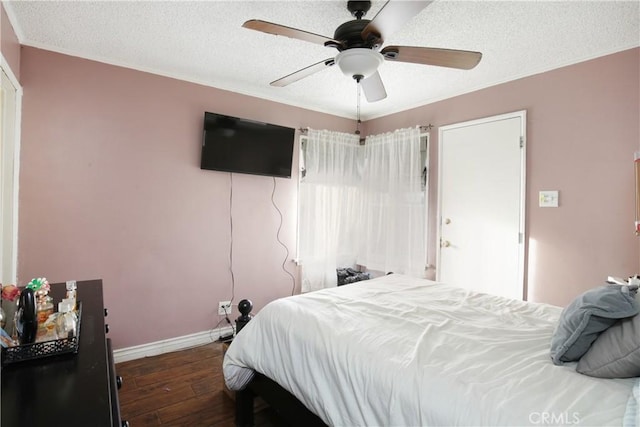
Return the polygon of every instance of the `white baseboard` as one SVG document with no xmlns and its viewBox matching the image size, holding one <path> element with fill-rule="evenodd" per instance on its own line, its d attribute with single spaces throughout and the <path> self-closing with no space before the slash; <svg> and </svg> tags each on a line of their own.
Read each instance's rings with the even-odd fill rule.
<svg viewBox="0 0 640 427">
<path fill-rule="evenodd" d="M 179 337 L 154 342 L 126 348 L 114 350 L 114 361 L 117 363 L 163 354 L 210 343 L 218 339 L 220 336 L 233 333 L 231 325 L 226 327 L 204 331 Z"/>
</svg>

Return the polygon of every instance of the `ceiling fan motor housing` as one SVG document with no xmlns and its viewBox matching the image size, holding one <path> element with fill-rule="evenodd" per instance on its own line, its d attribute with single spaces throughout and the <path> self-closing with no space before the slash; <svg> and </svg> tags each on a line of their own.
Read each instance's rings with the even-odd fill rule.
<svg viewBox="0 0 640 427">
<path fill-rule="evenodd" d="M 370 42 L 370 40 L 363 40 L 362 36 L 362 32 L 367 25 L 369 24 L 370 20 L 359 19 L 361 20 L 354 20 L 343 23 L 335 30 L 333 39 L 343 43 L 341 51 L 353 48 L 367 48 L 371 49 L 373 46 Z"/>
</svg>

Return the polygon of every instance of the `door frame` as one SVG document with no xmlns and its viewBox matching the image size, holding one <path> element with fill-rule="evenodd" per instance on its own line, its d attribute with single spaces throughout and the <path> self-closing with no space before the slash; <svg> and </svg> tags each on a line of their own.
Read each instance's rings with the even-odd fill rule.
<svg viewBox="0 0 640 427">
<path fill-rule="evenodd" d="M 18 238 L 19 216 L 19 186 L 20 164 L 21 138 L 22 103 L 23 89 L 19 81 L 13 72 L 3 54 L 0 52 L 0 70 L 4 72 L 15 89 L 15 108 L 13 144 L 14 144 L 13 173 L 13 227 L 11 239 L 12 239 L 12 267 L 13 272 L 10 283 L 18 283 Z M 0 274 L 4 275 L 1 264 L 0 265 Z M 2 249 L 0 246 L 0 256 L 2 256 Z M 0 187 L 0 196 L 3 191 Z"/>
<path fill-rule="evenodd" d="M 438 178 L 436 252 L 436 281 L 440 281 L 441 248 L 442 220 L 442 159 L 443 133 L 448 130 L 478 125 L 491 122 L 516 118 L 520 118 L 520 142 L 521 146 L 520 157 L 520 199 L 519 222 L 518 268 L 518 280 L 522 295 L 523 300 L 527 300 L 527 293 L 525 281 L 525 258 L 526 250 L 525 246 L 526 240 L 526 220 L 525 216 L 526 210 L 526 149 L 527 145 L 526 130 L 526 110 L 519 111 L 467 121 L 439 127 L 438 132 Z"/>
</svg>

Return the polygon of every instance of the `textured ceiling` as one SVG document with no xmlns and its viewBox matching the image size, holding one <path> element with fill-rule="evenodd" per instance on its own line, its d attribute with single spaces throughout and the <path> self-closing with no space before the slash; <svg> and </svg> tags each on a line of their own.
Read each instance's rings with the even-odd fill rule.
<svg viewBox="0 0 640 427">
<path fill-rule="evenodd" d="M 335 55 L 337 50 L 305 42 L 261 33 L 240 27 L 247 19 L 261 19 L 331 37 L 339 24 L 352 19 L 346 8 L 346 1 L 320 1 L 136 1 L 15 1 L 3 2 L 21 43 L 27 45 L 164 75 L 341 116 L 354 118 L 356 108 L 356 84 L 336 67 L 332 67 L 285 87 L 271 87 L 268 82 Z M 436 0 L 395 34 L 386 37 L 384 45 L 422 46 L 480 51 L 484 57 L 476 68 L 468 71 L 386 61 L 379 70 L 388 94 L 386 99 L 373 103 L 362 100 L 361 114 L 364 120 L 400 111 L 446 98 L 640 45 L 640 1 L 466 1 Z M 372 19 L 385 2 L 374 1 L 366 18 Z"/>
</svg>

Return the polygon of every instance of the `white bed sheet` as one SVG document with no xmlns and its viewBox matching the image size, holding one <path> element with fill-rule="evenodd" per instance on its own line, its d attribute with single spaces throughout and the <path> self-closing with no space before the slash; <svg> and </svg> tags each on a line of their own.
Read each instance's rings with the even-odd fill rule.
<svg viewBox="0 0 640 427">
<path fill-rule="evenodd" d="M 273 379 L 294 395 L 330 426 L 523 425 L 621 425 L 636 379 L 602 380 L 575 373 L 575 364 L 555 366 L 549 356 L 550 340 L 561 311 L 560 307 L 511 300 L 472 292 L 425 280 L 390 274 L 377 279 L 277 300 L 265 306 L 234 340 L 225 356 L 223 368 L 226 383 L 232 389 L 242 389 L 251 378 L 254 369 Z"/>
</svg>

